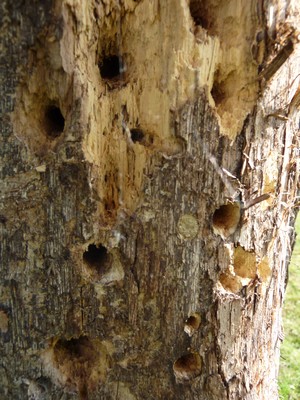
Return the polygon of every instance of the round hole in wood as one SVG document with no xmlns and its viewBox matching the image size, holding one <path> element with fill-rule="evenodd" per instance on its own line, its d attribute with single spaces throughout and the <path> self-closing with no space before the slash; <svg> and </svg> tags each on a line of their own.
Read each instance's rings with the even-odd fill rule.
<svg viewBox="0 0 300 400">
<path fill-rule="evenodd" d="M 201 359 L 200 355 L 197 353 L 189 353 L 184 355 L 177 359 L 173 365 L 173 369 L 175 376 L 178 381 L 186 381 L 194 378 L 200 374 L 201 372 L 201 365 L 202 367 Z"/>
<path fill-rule="evenodd" d="M 184 327 L 184 331 L 191 337 L 199 328 L 201 321 L 201 317 L 199 313 L 194 313 L 190 315 L 186 321 Z"/>
<path fill-rule="evenodd" d="M 88 267 L 92 269 L 95 269 L 98 273 L 102 274 L 106 272 L 109 266 L 110 262 L 110 256 L 105 246 L 100 245 L 90 244 L 87 249 L 83 254 L 83 260 Z"/>
<path fill-rule="evenodd" d="M 102 78 L 102 79 L 111 80 L 120 77 L 121 73 L 123 69 L 122 61 L 120 57 L 116 55 L 112 55 L 105 57 L 100 61 L 99 66 L 100 74 Z"/>
<path fill-rule="evenodd" d="M 215 211 L 213 216 L 212 225 L 214 233 L 220 235 L 224 239 L 225 239 L 235 232 L 238 226 L 240 220 L 241 210 L 239 202 L 229 202 L 226 204 L 222 205 Z"/>
<path fill-rule="evenodd" d="M 134 143 L 139 142 L 143 142 L 145 135 L 142 129 L 136 128 L 130 130 L 131 138 Z"/>
</svg>

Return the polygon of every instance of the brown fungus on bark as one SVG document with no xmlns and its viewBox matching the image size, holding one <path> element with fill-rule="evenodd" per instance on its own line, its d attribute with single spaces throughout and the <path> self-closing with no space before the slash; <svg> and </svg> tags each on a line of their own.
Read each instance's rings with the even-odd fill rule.
<svg viewBox="0 0 300 400">
<path fill-rule="evenodd" d="M 176 379 L 179 383 L 188 381 L 196 377 L 201 373 L 202 363 L 201 358 L 199 354 L 195 352 L 189 353 L 182 356 L 175 361 L 173 365 L 173 369 Z"/>
<path fill-rule="evenodd" d="M 199 329 L 201 321 L 201 317 L 199 313 L 194 313 L 190 315 L 185 322 L 184 329 L 184 330 L 190 337 Z"/>
<path fill-rule="evenodd" d="M 214 213 L 212 220 L 212 227 L 215 234 L 220 236 L 224 239 L 228 238 L 232 234 L 235 232 L 239 224 L 241 212 L 240 202 L 228 202 L 228 203 L 220 206 Z"/>
<path fill-rule="evenodd" d="M 47 107 L 46 106 L 44 117 L 44 128 L 47 135 L 50 139 L 53 139 L 61 135 L 64 130 L 65 124 L 65 120 L 59 107 L 55 105 L 51 105 Z"/>
</svg>

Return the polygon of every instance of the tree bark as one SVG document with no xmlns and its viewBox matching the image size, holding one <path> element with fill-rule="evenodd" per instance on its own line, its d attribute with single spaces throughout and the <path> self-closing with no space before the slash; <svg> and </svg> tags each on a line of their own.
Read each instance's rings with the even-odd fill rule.
<svg viewBox="0 0 300 400">
<path fill-rule="evenodd" d="M 33 2 L 4 0 L 0 6 L 1 34 L 1 182 L 0 397 L 7 399 L 203 399 L 276 399 L 280 343 L 282 339 L 281 312 L 287 278 L 287 269 L 294 237 L 293 228 L 299 183 L 299 106 L 298 40 L 299 8 L 296 1 L 265 0 L 261 1 L 133 0 L 72 0 Z"/>
</svg>

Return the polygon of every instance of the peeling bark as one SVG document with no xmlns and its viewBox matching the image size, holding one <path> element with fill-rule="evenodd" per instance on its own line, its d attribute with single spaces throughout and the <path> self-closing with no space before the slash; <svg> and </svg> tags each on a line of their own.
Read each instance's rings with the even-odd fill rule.
<svg viewBox="0 0 300 400">
<path fill-rule="evenodd" d="M 6 0 L 0 7 L 2 53 L 1 57 L 1 201 L 0 232 L 1 237 L 0 302 L 0 397 L 7 399 L 196 399 L 203 400 L 226 399 L 276 399 L 280 341 L 282 337 L 281 312 L 292 242 L 296 200 L 299 187 L 299 111 L 298 36 L 299 8 L 296 1 L 198 1 L 94 0 L 83 2 L 74 0 L 12 3 Z"/>
</svg>

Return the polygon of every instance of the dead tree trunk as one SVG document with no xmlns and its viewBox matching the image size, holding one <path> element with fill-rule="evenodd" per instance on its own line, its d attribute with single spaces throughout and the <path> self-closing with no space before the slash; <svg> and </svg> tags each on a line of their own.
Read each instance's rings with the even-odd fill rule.
<svg viewBox="0 0 300 400">
<path fill-rule="evenodd" d="M 300 85 L 298 36 L 299 12 L 297 1 L 185 0 L 108 0 L 18 1 L 4 0 L 1 4 L 1 180 L 0 397 L 4 399 L 195 399 L 204 400 L 227 399 L 276 399 L 280 341 L 282 337 L 281 311 L 293 235 L 293 223 L 299 173 L 298 148 Z"/>
</svg>

